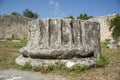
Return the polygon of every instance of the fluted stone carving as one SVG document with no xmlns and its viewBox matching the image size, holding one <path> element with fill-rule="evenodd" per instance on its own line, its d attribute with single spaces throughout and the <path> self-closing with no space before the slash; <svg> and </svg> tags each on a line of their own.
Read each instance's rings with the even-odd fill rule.
<svg viewBox="0 0 120 80">
<path fill-rule="evenodd" d="M 83 21 L 78 20 L 64 19 L 44 19 L 40 20 L 36 20 L 29 22 L 29 39 L 27 45 L 21 49 L 20 50 L 20 54 L 21 52 L 24 57 L 38 58 L 41 59 L 64 59 L 79 58 L 90 57 L 94 57 L 99 58 L 100 54 L 100 26 L 97 22 Z"/>
<path fill-rule="evenodd" d="M 55 62 L 58 60 L 62 61 L 67 67 L 70 67 L 74 65 L 88 65 L 90 66 L 95 64 L 98 59 L 99 61 L 100 53 L 100 27 L 99 23 L 95 22 L 87 21 L 74 20 L 68 19 L 42 19 L 40 20 L 34 20 L 30 22 L 29 23 L 29 29 L 28 42 L 25 47 L 22 48 L 18 51 L 24 56 L 18 56 L 20 57 L 16 58 L 16 63 L 20 65 L 24 65 L 27 61 L 28 62 L 33 66 L 38 66 L 55 65 Z"/>
</svg>

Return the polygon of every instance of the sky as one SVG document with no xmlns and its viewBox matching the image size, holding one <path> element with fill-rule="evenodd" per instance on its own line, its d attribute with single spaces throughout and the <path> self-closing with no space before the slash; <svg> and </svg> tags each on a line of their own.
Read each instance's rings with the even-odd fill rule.
<svg viewBox="0 0 120 80">
<path fill-rule="evenodd" d="M 95 17 L 109 15 L 107 14 L 120 13 L 120 0 L 0 0 L 0 15 L 7 14 L 11 14 L 13 12 L 18 12 L 22 14 L 25 9 L 29 9 L 33 11 L 34 12 L 36 12 L 39 16 L 39 18 L 62 18 L 72 15 L 76 18 L 77 17 L 82 13 L 82 14 L 87 13 L 87 14 Z"/>
</svg>

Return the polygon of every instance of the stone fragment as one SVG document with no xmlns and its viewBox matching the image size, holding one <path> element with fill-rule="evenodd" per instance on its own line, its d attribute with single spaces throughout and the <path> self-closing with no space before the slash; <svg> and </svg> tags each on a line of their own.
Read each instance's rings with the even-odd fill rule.
<svg viewBox="0 0 120 80">
<path fill-rule="evenodd" d="M 112 39 L 108 45 L 106 46 L 111 49 L 118 48 L 118 45 L 116 41 Z"/>
<path fill-rule="evenodd" d="M 12 42 L 16 43 L 20 43 L 22 41 L 20 40 L 12 40 Z"/>
</svg>

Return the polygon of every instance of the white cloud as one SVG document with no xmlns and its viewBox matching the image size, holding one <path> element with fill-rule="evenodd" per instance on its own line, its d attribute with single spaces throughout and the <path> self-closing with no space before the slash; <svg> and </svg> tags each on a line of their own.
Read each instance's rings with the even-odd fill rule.
<svg viewBox="0 0 120 80">
<path fill-rule="evenodd" d="M 54 0 L 49 0 L 49 3 L 53 9 L 53 14 L 57 16 L 64 16 L 64 14 L 65 14 L 63 10 L 60 9 L 60 3 Z"/>
</svg>

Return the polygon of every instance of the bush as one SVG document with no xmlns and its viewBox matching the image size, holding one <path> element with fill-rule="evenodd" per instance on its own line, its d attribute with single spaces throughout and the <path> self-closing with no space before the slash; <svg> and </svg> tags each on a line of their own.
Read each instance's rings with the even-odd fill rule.
<svg viewBox="0 0 120 80">
<path fill-rule="evenodd" d="M 118 13 L 113 20 L 112 18 L 109 23 L 110 23 L 110 28 L 108 29 L 112 31 L 112 36 L 114 39 L 115 40 L 119 42 L 120 36 L 120 15 Z"/>
<path fill-rule="evenodd" d="M 23 16 L 30 18 L 32 18 L 36 19 L 40 16 L 36 13 L 35 13 L 28 9 L 25 9 L 23 12 Z"/>
<path fill-rule="evenodd" d="M 11 15 L 17 16 L 21 16 L 21 14 L 17 12 L 12 12 Z"/>
</svg>

